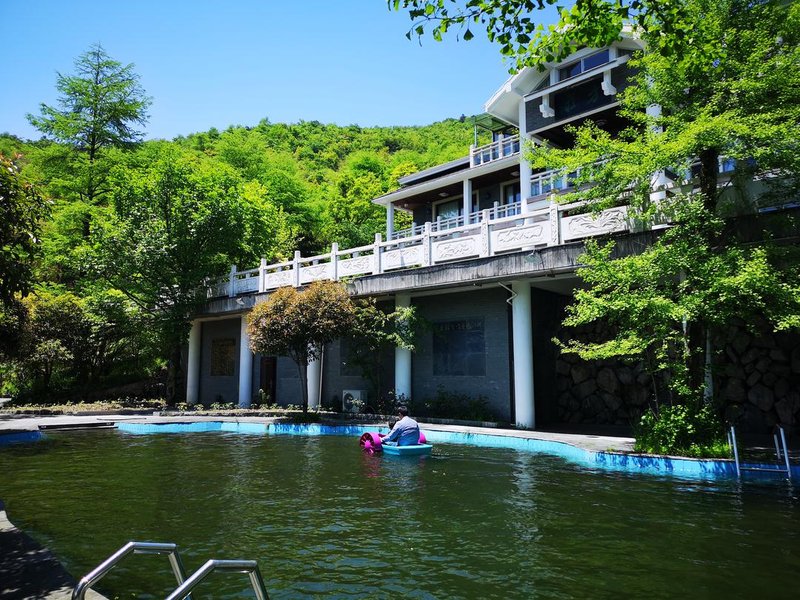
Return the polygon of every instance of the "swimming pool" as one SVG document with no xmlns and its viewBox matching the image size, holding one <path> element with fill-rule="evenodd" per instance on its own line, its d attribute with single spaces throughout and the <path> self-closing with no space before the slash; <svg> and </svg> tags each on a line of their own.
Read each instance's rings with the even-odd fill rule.
<svg viewBox="0 0 800 600">
<path fill-rule="evenodd" d="M 711 481 L 635 476 L 623 472 L 592 469 L 559 457 L 509 448 L 478 447 L 437 441 L 433 457 L 405 460 L 361 453 L 356 436 L 244 435 L 196 425 L 193 433 L 137 435 L 113 430 L 48 434 L 46 441 L 3 448 L 0 454 L 0 492 L 12 520 L 53 550 L 73 573 L 80 576 L 129 539 L 177 542 L 190 572 L 209 558 L 252 558 L 258 560 L 272 598 L 362 598 L 379 594 L 409 598 L 579 598 L 632 597 L 669 598 L 794 597 L 800 558 L 800 513 L 797 489 L 780 480 L 765 482 Z M 173 583 L 164 557 L 135 556 L 109 575 L 100 589 L 110 596 L 141 592 L 163 597 Z M 199 591 L 218 590 L 213 597 L 234 597 L 247 591 L 246 578 L 219 575 L 208 581 Z"/>
</svg>

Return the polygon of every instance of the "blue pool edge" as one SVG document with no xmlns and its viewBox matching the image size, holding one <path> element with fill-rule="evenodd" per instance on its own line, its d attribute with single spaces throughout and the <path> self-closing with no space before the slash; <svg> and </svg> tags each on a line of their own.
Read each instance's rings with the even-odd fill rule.
<svg viewBox="0 0 800 600">
<path fill-rule="evenodd" d="M 480 447 L 502 448 L 557 456 L 586 468 L 641 474 L 647 474 L 698 479 L 733 478 L 737 475 L 734 461 L 721 459 L 699 459 L 586 450 L 565 442 L 487 433 L 454 432 L 423 428 L 429 443 L 443 443 L 462 444 Z M 316 436 L 320 435 L 359 436 L 365 432 L 386 429 L 372 425 L 343 425 L 263 423 L 217 421 L 156 424 L 119 422 L 115 424 L 119 431 L 132 434 L 209 432 L 216 431 L 243 434 L 255 434 Z M 800 477 L 800 465 L 792 465 L 792 478 Z M 771 466 L 749 464 L 741 466 L 767 468 Z M 769 478 L 771 473 L 762 473 Z"/>
</svg>

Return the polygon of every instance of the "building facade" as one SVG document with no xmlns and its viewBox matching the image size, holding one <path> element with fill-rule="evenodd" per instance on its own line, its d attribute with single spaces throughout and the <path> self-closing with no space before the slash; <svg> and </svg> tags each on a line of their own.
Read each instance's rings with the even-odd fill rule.
<svg viewBox="0 0 800 600">
<path fill-rule="evenodd" d="M 596 216 L 557 202 L 557 195 L 571 188 L 570 174 L 554 171 L 533 171 L 521 152 L 527 142 L 569 147 L 573 141 L 565 126 L 589 120 L 613 134 L 629 125 L 618 114 L 619 97 L 632 73 L 628 63 L 640 43 L 631 37 L 604 49 L 583 49 L 542 72 L 527 68 L 509 79 L 489 100 L 475 125 L 491 132 L 492 143 L 471 147 L 469 156 L 401 178 L 400 188 L 373 201 L 387 209 L 387 231 L 376 234 L 373 245 L 341 250 L 335 243 L 329 253 L 308 258 L 296 253 L 293 260 L 242 271 L 232 268 L 229 276 L 212 283 L 205 311 L 196 317 L 189 340 L 187 394 L 189 403 L 235 402 L 245 407 L 255 400 L 285 405 L 301 403 L 299 372 L 289 358 L 253 356 L 248 347 L 245 318 L 250 309 L 280 286 L 302 286 L 314 280 L 345 280 L 352 295 L 376 298 L 389 306 L 413 306 L 429 325 L 414 353 L 399 349 L 381 359 L 379 376 L 366 379 L 352 363 L 346 341 L 329 345 L 321 360 L 309 367 L 309 405 L 340 407 L 354 398 L 368 407 L 390 391 L 419 402 L 458 398 L 480 404 L 493 419 L 532 428 L 568 423 L 629 424 L 637 420 L 649 398 L 647 377 L 639 367 L 608 363 L 593 364 L 560 355 L 552 339 L 558 335 L 565 308 L 579 282 L 575 271 L 585 238 L 614 235 L 620 252 L 632 252 L 659 234 L 659 227 L 631 223 L 625 206 L 611 208 Z M 768 393 L 760 392 L 759 418 L 764 422 L 800 412 L 800 396 L 777 399 L 774 381 Z M 800 354 L 791 339 L 766 351 L 785 362 L 780 386 L 800 384 Z M 690 177 L 654 175 L 652 194 L 654 200 L 691 183 Z M 397 210 L 412 215 L 413 226 L 402 231 L 394 228 Z M 719 180 L 729 177 L 735 165 L 720 161 Z M 736 353 L 737 361 L 756 341 Z M 747 397 L 751 390 L 745 384 L 740 391 Z"/>
</svg>

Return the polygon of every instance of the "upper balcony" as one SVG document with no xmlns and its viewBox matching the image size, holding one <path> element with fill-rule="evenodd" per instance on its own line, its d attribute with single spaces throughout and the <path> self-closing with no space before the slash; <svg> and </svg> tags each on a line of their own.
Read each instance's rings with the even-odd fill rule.
<svg viewBox="0 0 800 600">
<path fill-rule="evenodd" d="M 490 143 L 479 147 L 471 146 L 470 153 L 470 167 L 474 167 L 483 165 L 520 154 L 520 135 L 515 135 L 503 137 Z"/>
</svg>

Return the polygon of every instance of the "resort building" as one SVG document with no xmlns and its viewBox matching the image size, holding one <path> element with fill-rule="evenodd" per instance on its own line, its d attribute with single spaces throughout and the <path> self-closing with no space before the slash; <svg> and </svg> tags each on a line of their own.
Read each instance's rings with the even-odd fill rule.
<svg viewBox="0 0 800 600">
<path fill-rule="evenodd" d="M 383 360 L 379 390 L 349 363 L 347 342 L 328 345 L 321 360 L 309 366 L 309 406 L 369 405 L 391 389 L 416 401 L 435 397 L 441 390 L 483 403 L 493 418 L 533 429 L 565 423 L 628 424 L 638 419 L 650 396 L 650 378 L 636 365 L 591 363 L 560 354 L 552 340 L 559 332 L 565 309 L 579 281 L 574 271 L 586 237 L 613 236 L 621 253 L 640 247 L 658 235 L 658 226 L 632 223 L 625 206 L 611 208 L 598 215 L 587 214 L 577 205 L 558 204 L 557 196 L 573 186 L 569 173 L 532 170 L 521 151 L 527 140 L 568 148 L 573 142 L 566 126 L 590 119 L 613 135 L 628 125 L 616 109 L 632 71 L 628 62 L 640 43 L 631 37 L 604 49 L 583 49 L 543 71 L 528 68 L 511 77 L 488 101 L 475 125 L 491 132 L 492 143 L 471 147 L 469 156 L 401 178 L 400 188 L 373 201 L 386 209 L 387 230 L 376 234 L 373 244 L 357 248 L 332 247 L 330 253 L 273 264 L 242 271 L 232 268 L 229 276 L 213 283 L 204 312 L 195 318 L 188 345 L 187 394 L 189 403 L 237 402 L 244 406 L 264 396 L 281 405 L 301 403 L 298 369 L 289 358 L 252 355 L 248 346 L 245 317 L 254 304 L 282 285 L 302 286 L 316 280 L 346 280 L 351 294 L 396 306 L 411 306 L 430 324 L 415 352 L 397 349 Z M 742 402 L 755 426 L 793 422 L 800 408 L 800 398 L 788 389 L 800 390 L 800 353 L 796 338 L 764 342 L 733 331 L 727 353 L 734 374 L 719 381 Z M 691 173 L 680 176 L 665 173 L 653 178 L 653 200 L 693 184 Z M 394 227 L 398 210 L 412 215 L 413 226 L 400 231 Z M 719 177 L 722 183 L 736 170 L 733 162 L 720 161 Z"/>
</svg>

